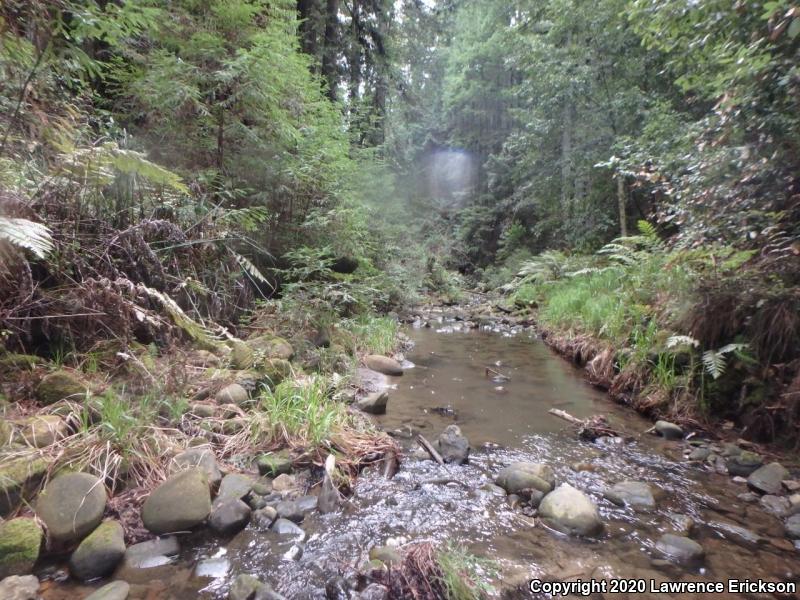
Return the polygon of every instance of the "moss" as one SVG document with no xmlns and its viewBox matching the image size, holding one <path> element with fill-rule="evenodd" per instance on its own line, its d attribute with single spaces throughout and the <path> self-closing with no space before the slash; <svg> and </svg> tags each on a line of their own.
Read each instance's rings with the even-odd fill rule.
<svg viewBox="0 0 800 600">
<path fill-rule="evenodd" d="M 39 402 L 45 405 L 50 405 L 60 400 L 68 398 L 76 400 L 81 400 L 88 393 L 88 387 L 79 377 L 74 374 L 64 370 L 60 370 L 46 375 L 37 386 L 36 395 Z"/>
<path fill-rule="evenodd" d="M 266 360 L 259 366 L 258 372 L 266 379 L 268 384 L 272 386 L 277 385 L 292 375 L 292 366 L 290 362 L 284 359 L 275 358 Z"/>
<path fill-rule="evenodd" d="M 244 342 L 240 340 L 234 340 L 229 343 L 231 349 L 230 362 L 233 369 L 242 370 L 251 368 L 254 364 L 254 350 Z"/>
<path fill-rule="evenodd" d="M 246 342 L 256 355 L 256 360 L 262 359 L 280 359 L 289 360 L 293 356 L 294 351 L 291 345 L 284 339 L 279 337 L 267 335 L 252 338 Z"/>
<path fill-rule="evenodd" d="M 11 575 L 22 575 L 30 573 L 39 555 L 42 538 L 42 530 L 33 518 L 16 518 L 0 525 L 0 580 Z"/>
<path fill-rule="evenodd" d="M 0 515 L 5 515 L 17 508 L 21 501 L 28 498 L 37 488 L 46 474 L 49 464 L 40 458 L 32 459 L 23 456 L 0 467 Z"/>
<path fill-rule="evenodd" d="M 0 373 L 10 373 L 14 371 L 25 370 L 33 370 L 36 366 L 45 362 L 44 360 L 36 356 L 23 354 L 11 353 L 0 354 Z"/>
</svg>

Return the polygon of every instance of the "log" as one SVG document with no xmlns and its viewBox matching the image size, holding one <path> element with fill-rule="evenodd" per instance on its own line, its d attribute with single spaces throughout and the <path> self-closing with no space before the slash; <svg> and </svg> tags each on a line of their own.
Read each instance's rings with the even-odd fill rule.
<svg viewBox="0 0 800 600">
<path fill-rule="evenodd" d="M 442 457 L 429 441 L 420 434 L 418 434 L 416 439 L 423 449 L 425 449 L 434 460 L 440 465 L 444 465 L 444 461 Z"/>
<path fill-rule="evenodd" d="M 583 425 L 584 421 L 572 415 L 561 409 L 551 408 L 548 412 L 573 424 L 579 425 Z"/>
</svg>

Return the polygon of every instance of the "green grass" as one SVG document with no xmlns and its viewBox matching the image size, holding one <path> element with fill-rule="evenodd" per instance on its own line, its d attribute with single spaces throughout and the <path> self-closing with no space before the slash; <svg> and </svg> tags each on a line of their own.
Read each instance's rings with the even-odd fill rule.
<svg viewBox="0 0 800 600">
<path fill-rule="evenodd" d="M 262 429 L 266 428 L 271 440 L 293 441 L 318 447 L 330 439 L 334 432 L 345 427 L 350 420 L 345 406 L 331 399 L 335 389 L 330 378 L 317 375 L 300 381 L 288 380 L 281 383 L 271 391 L 267 390 L 262 393 L 260 401 L 261 414 L 254 422 L 254 426 Z"/>
<path fill-rule="evenodd" d="M 386 354 L 392 352 L 397 344 L 398 324 L 395 319 L 388 317 L 380 317 L 372 315 L 362 315 L 343 321 L 339 329 L 341 340 L 345 348 L 352 353 Z"/>
<path fill-rule="evenodd" d="M 438 565 L 441 572 L 441 582 L 446 591 L 448 600 L 479 600 L 483 598 L 493 590 L 488 580 L 496 576 L 497 570 L 495 566 L 491 561 L 474 556 L 461 546 L 451 545 L 438 553 L 437 558 Z"/>
</svg>

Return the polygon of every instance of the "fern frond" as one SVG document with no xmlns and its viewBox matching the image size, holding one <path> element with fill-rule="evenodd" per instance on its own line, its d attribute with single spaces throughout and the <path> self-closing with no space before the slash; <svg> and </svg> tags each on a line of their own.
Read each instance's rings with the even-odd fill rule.
<svg viewBox="0 0 800 600">
<path fill-rule="evenodd" d="M 19 248 L 29 251 L 38 258 L 43 259 L 53 250 L 53 240 L 49 229 L 44 225 L 22 218 L 16 218 L 0 217 L 0 241 L 5 241 Z"/>
<path fill-rule="evenodd" d="M 666 345 L 667 348 L 672 348 L 680 346 L 685 346 L 698 347 L 700 342 L 696 339 L 690 336 L 682 335 L 675 335 L 667 339 Z"/>
<path fill-rule="evenodd" d="M 274 289 L 272 284 L 250 260 L 244 256 L 232 250 L 230 250 L 234 258 L 245 273 L 254 280 L 266 285 Z"/>
<path fill-rule="evenodd" d="M 706 350 L 702 356 L 702 360 L 707 372 L 716 380 L 723 375 L 726 367 L 726 359 L 724 355 L 712 350 Z"/>
</svg>

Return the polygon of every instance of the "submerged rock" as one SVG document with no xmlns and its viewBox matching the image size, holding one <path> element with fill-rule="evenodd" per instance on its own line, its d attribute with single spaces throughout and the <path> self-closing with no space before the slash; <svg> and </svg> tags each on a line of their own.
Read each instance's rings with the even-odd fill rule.
<svg viewBox="0 0 800 600">
<path fill-rule="evenodd" d="M 75 542 L 82 539 L 100 524 L 107 502 L 107 497 L 104 485 L 98 478 L 86 473 L 68 473 L 56 477 L 45 488 L 36 503 L 36 514 L 45 523 L 49 539 L 58 544 Z"/>
<path fill-rule="evenodd" d="M 548 465 L 530 462 L 516 462 L 502 469 L 494 482 L 509 494 L 519 494 L 527 490 L 536 490 L 546 494 L 552 491 L 555 486 L 555 476 L 552 468 Z"/>
<path fill-rule="evenodd" d="M 86 598 L 85 600 L 127 600 L 130 590 L 130 585 L 124 581 L 114 581 L 100 588 Z"/>
<path fill-rule="evenodd" d="M 4 600 L 38 600 L 38 596 L 39 582 L 38 578 L 32 575 L 26 575 L 24 576 L 12 576 L 4 578 L 0 583 L 0 597 Z"/>
<path fill-rule="evenodd" d="M 669 560 L 681 564 L 691 564 L 696 563 L 702 560 L 704 556 L 704 551 L 701 545 L 687 537 L 670 534 L 663 534 L 656 543 L 656 550 L 663 556 Z"/>
<path fill-rule="evenodd" d="M 760 467 L 749 475 L 747 482 L 749 487 L 765 494 L 778 494 L 782 492 L 782 481 L 788 478 L 789 474 L 788 470 L 779 463 L 775 462 Z"/>
<path fill-rule="evenodd" d="M 791 505 L 788 498 L 775 495 L 768 494 L 763 496 L 759 499 L 759 503 L 766 512 L 780 518 L 788 515 Z"/>
<path fill-rule="evenodd" d="M 660 435 L 666 439 L 674 440 L 677 439 L 682 439 L 684 434 L 682 428 L 675 424 L 664 420 L 659 420 L 654 424 L 655 431 Z"/>
<path fill-rule="evenodd" d="M 113 572 L 122 559 L 125 553 L 124 532 L 121 524 L 115 521 L 105 521 L 83 540 L 70 558 L 69 565 L 70 573 L 78 579 L 86 581 L 105 576 Z"/>
<path fill-rule="evenodd" d="M 388 357 L 380 355 L 368 355 L 364 357 L 364 363 L 367 368 L 382 374 L 390 376 L 403 376 L 403 369 L 401 364 L 397 361 Z"/>
<path fill-rule="evenodd" d="M 157 534 L 189 530 L 205 521 L 211 511 L 211 502 L 208 478 L 206 472 L 198 467 L 185 470 L 173 475 L 152 492 L 145 502 L 142 509 L 142 520 L 148 530 Z"/>
<path fill-rule="evenodd" d="M 739 545 L 752 548 L 757 546 L 766 540 L 751 530 L 750 530 L 735 524 L 719 521 L 709 521 L 707 525 L 717 530 L 727 539 Z"/>
<path fill-rule="evenodd" d="M 30 573 L 39 555 L 43 533 L 41 527 L 34 519 L 21 517 L 0 524 L 0 579 L 15 575 L 25 575 Z"/>
<path fill-rule="evenodd" d="M 384 391 L 372 393 L 361 399 L 356 401 L 355 406 L 362 411 L 369 414 L 385 414 L 389 397 L 388 393 Z"/>
<path fill-rule="evenodd" d="M 748 451 L 742 451 L 729 457 L 726 461 L 726 466 L 730 475 L 735 476 L 747 477 L 759 468 L 763 464 L 763 460 L 761 456 L 755 453 Z"/>
<path fill-rule="evenodd" d="M 285 600 L 285 598 L 273 590 L 270 586 L 251 575 L 245 574 L 240 574 L 232 582 L 228 597 L 229 600 Z"/>
<path fill-rule="evenodd" d="M 305 531 L 292 521 L 282 518 L 278 518 L 272 525 L 271 530 L 278 535 L 292 537 L 301 542 L 306 536 Z"/>
<path fill-rule="evenodd" d="M 546 524 L 560 532 L 572 535 L 591 536 L 599 534 L 604 527 L 599 515 L 597 508 L 587 495 L 567 483 L 562 483 L 559 487 L 546 495 L 539 506 L 539 513 Z"/>
<path fill-rule="evenodd" d="M 51 405 L 61 400 L 68 399 L 78 401 L 84 399 L 89 391 L 88 386 L 84 383 L 80 377 L 68 371 L 60 370 L 49 374 L 43 377 L 36 389 L 36 397 L 39 402 L 44 405 Z"/>
<path fill-rule="evenodd" d="M 605 491 L 604 496 L 613 503 L 622 506 L 628 506 L 636 510 L 640 510 L 645 511 L 654 509 L 656 505 L 655 499 L 649 486 L 647 483 L 635 481 L 624 481 L 614 485 L 613 487 Z"/>
<path fill-rule="evenodd" d="M 439 452 L 446 463 L 462 464 L 467 461 L 470 450 L 469 442 L 456 424 L 448 425 L 438 439 Z"/>
<path fill-rule="evenodd" d="M 170 562 L 171 558 L 178 555 L 180 551 L 180 546 L 177 537 L 173 536 L 168 536 L 139 543 L 131 546 L 126 549 L 123 560 L 123 564 L 125 568 L 139 569 L 145 569 L 150 567 L 159 566 Z"/>
</svg>

